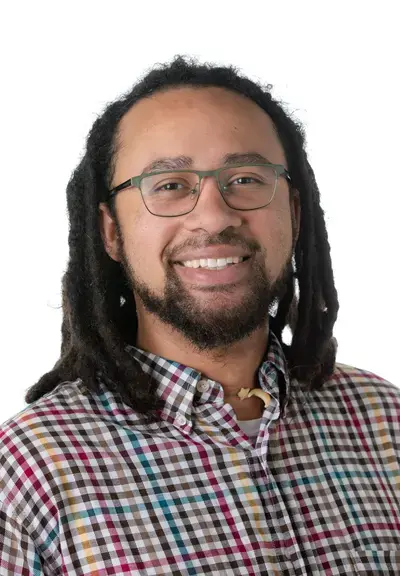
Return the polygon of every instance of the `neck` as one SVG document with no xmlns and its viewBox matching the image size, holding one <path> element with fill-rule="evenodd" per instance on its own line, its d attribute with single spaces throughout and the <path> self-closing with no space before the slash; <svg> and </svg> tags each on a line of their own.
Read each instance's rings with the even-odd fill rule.
<svg viewBox="0 0 400 576">
<path fill-rule="evenodd" d="M 242 401 L 236 396 L 241 388 L 254 388 L 259 387 L 257 374 L 268 344 L 268 323 L 244 339 L 226 348 L 208 351 L 199 351 L 176 330 L 162 323 L 153 315 L 139 315 L 138 330 L 136 342 L 137 347 L 164 358 L 177 362 L 194 369 L 201 373 L 202 377 L 219 382 L 223 388 L 225 402 L 231 404 L 239 420 L 255 419 L 261 416 L 263 409 L 263 402 L 257 397 L 248 398 Z"/>
</svg>

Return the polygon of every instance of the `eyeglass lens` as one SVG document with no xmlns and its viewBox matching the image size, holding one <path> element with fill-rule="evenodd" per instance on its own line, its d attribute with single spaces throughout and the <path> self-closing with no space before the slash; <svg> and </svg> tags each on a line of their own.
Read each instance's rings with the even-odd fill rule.
<svg viewBox="0 0 400 576">
<path fill-rule="evenodd" d="M 158 215 L 178 215 L 190 212 L 196 203 L 199 190 L 199 176 L 193 172 L 183 172 L 178 171 L 166 173 L 155 173 L 142 179 L 141 184 L 142 197 L 149 211 Z M 234 209 L 242 210 L 255 209 L 267 205 L 271 200 L 274 194 L 277 181 L 277 174 L 275 168 L 268 166 L 250 166 L 246 166 L 226 168 L 219 173 L 219 187 L 227 204 Z"/>
</svg>

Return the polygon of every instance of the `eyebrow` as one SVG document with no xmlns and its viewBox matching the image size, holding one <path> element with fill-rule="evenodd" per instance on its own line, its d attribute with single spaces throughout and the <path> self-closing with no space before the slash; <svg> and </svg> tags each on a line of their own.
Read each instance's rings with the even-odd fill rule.
<svg viewBox="0 0 400 576">
<path fill-rule="evenodd" d="M 143 168 L 142 174 L 157 170 L 170 170 L 191 168 L 193 165 L 193 159 L 187 156 L 181 155 L 182 156 L 170 157 L 164 157 L 156 159 Z M 222 166 L 228 166 L 228 165 L 241 163 L 245 164 L 272 163 L 267 158 L 256 152 L 248 152 L 244 153 L 230 153 L 225 155 L 222 160 Z"/>
</svg>

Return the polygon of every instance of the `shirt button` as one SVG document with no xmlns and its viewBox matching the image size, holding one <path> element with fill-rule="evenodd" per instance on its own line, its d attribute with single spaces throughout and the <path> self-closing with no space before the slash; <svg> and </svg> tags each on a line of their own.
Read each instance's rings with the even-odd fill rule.
<svg viewBox="0 0 400 576">
<path fill-rule="evenodd" d="M 186 418 L 182 415 L 178 415 L 177 418 L 177 422 L 179 426 L 184 426 L 186 423 Z"/>
<path fill-rule="evenodd" d="M 210 385 L 208 380 L 199 380 L 198 384 L 197 385 L 197 390 L 201 392 L 205 392 L 209 389 Z"/>
</svg>

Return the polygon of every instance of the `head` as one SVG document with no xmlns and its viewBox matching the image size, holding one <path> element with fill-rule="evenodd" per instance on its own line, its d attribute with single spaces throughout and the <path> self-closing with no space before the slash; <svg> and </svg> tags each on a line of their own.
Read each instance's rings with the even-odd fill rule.
<svg viewBox="0 0 400 576">
<path fill-rule="evenodd" d="M 268 317 L 276 300 L 282 297 L 293 274 L 292 259 L 300 225 L 300 201 L 298 193 L 284 177 L 277 179 L 274 197 L 268 205 L 258 209 L 236 210 L 226 203 L 214 177 L 206 177 L 201 182 L 188 212 L 174 217 L 156 215 L 148 207 L 139 187 L 128 187 L 118 193 L 111 208 L 107 202 L 100 205 L 100 227 L 105 248 L 110 257 L 121 264 L 134 294 L 139 326 L 146 324 L 144 317 L 150 313 L 181 333 L 194 348 L 211 351 L 227 347 L 245 338 L 259 327 L 268 325 Z M 270 117 L 249 98 L 221 87 L 179 86 L 156 92 L 136 103 L 122 119 L 119 126 L 112 184 L 112 189 L 135 175 L 149 172 L 149 167 L 162 158 L 165 167 L 205 170 L 218 168 L 228 161 L 227 167 L 241 163 L 266 161 L 287 167 L 285 153 Z M 238 279 L 227 282 L 196 282 L 187 276 L 200 276 L 183 267 L 182 262 L 192 261 L 208 254 L 211 259 L 213 252 L 233 256 L 241 254 L 248 260 L 237 269 Z M 252 175 L 249 171 L 241 171 L 238 175 Z M 246 273 L 238 272 L 246 266 Z"/>
<path fill-rule="evenodd" d="M 97 375 L 122 397 L 125 402 L 151 422 L 160 404 L 155 395 L 154 384 L 141 371 L 125 348 L 127 343 L 135 344 L 138 328 L 150 314 L 175 329 L 197 349 L 210 350 L 229 346 L 268 324 L 283 346 L 292 376 L 309 382 L 311 388 L 319 387 L 333 372 L 337 345 L 331 334 L 339 309 L 334 285 L 329 246 L 317 185 L 305 151 L 303 130 L 265 88 L 240 75 L 234 68 L 199 64 L 178 56 L 172 63 L 153 69 L 125 96 L 111 104 L 95 122 L 88 137 L 85 155 L 71 177 L 67 190 L 70 230 L 69 236 L 70 260 L 63 281 L 63 319 L 61 356 L 51 372 L 45 374 L 26 396 L 26 401 L 31 402 L 55 387 L 60 381 L 81 378 L 89 389 L 97 390 Z M 110 198 L 109 191 L 126 180 L 147 170 L 147 166 L 160 158 L 177 158 L 186 169 L 211 170 L 222 166 L 232 154 L 258 154 L 271 163 L 284 166 L 291 179 L 279 178 L 272 203 L 262 208 L 248 211 L 232 209 L 225 201 L 214 177 L 205 176 L 196 190 L 196 204 L 190 212 L 173 218 L 150 214 L 139 190 L 131 186 Z M 211 284 L 192 283 L 181 263 L 204 250 L 230 250 L 250 257 L 243 265 L 244 272 L 233 281 Z M 282 333 L 287 325 L 292 329 L 291 346 L 282 343 Z"/>
</svg>

